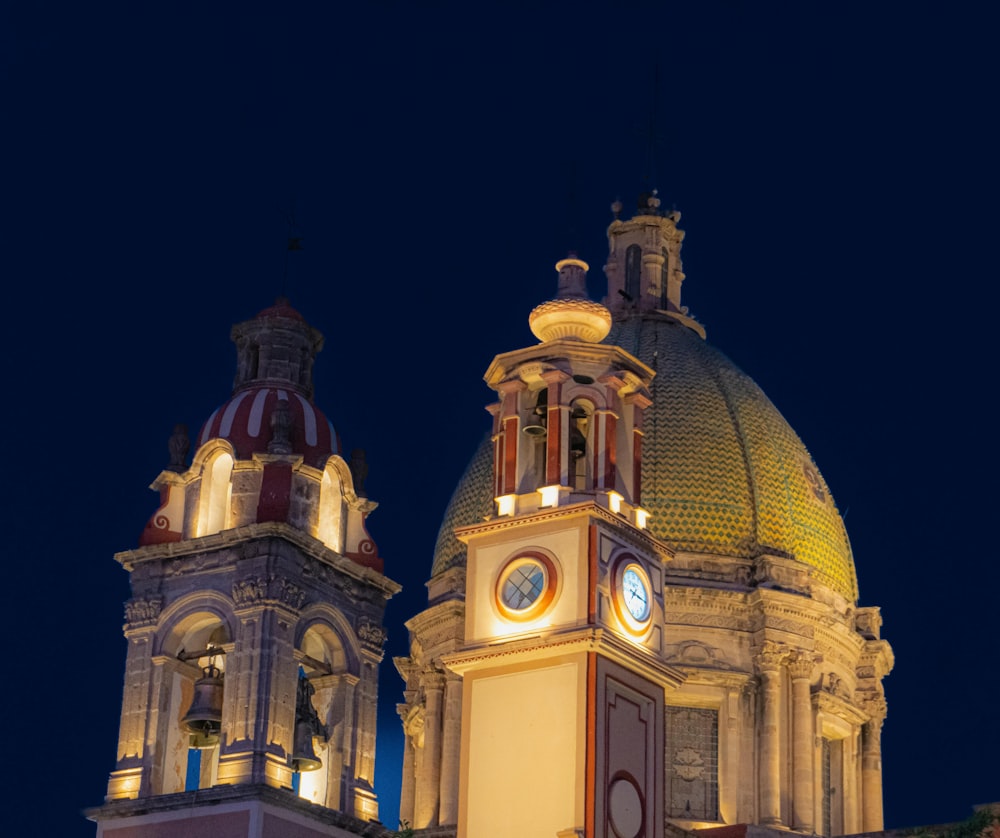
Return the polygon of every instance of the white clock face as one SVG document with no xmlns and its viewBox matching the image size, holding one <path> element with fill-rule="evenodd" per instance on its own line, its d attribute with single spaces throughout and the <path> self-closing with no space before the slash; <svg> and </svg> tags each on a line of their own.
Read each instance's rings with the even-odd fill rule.
<svg viewBox="0 0 1000 838">
<path fill-rule="evenodd" d="M 648 617 L 650 609 L 650 599 L 648 587 L 643 577 L 635 567 L 627 567 L 622 574 L 622 591 L 624 604 L 630 615 L 637 621 L 642 622 Z"/>
</svg>

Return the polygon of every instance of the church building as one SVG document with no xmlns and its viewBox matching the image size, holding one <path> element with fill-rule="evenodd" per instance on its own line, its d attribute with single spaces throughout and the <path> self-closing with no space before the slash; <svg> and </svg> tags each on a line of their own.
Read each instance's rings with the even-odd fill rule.
<svg viewBox="0 0 1000 838">
<path fill-rule="evenodd" d="M 882 830 L 881 729 L 886 710 L 882 681 L 894 663 L 877 607 L 860 607 L 854 561 L 841 515 L 805 445 L 752 380 L 705 340 L 705 330 L 683 305 L 680 213 L 662 211 L 655 193 L 643 194 L 630 218 L 616 201 L 609 230 L 604 302 L 589 299 L 588 264 L 574 253 L 556 263 L 556 294 L 528 314 L 535 345 L 502 349 L 484 374 L 495 395 L 492 432 L 471 459 L 446 511 L 430 565 L 427 607 L 407 621 L 409 653 L 392 661 L 403 680 L 398 710 L 405 736 L 399 816 L 415 834 L 435 838 L 656 838 L 688 832 L 728 838 L 759 828 L 833 836 Z M 130 575 L 133 596 L 126 605 L 127 658 L 118 752 L 104 805 L 87 812 L 103 838 L 396 835 L 379 817 L 374 777 L 376 703 L 386 601 L 398 592 L 368 534 L 364 457 L 345 457 L 335 430 L 313 401 L 312 365 L 323 339 L 286 300 L 233 328 L 239 366 L 232 395 L 208 418 L 192 444 L 180 427 L 171 441 L 171 465 L 153 482 L 162 499 L 137 548 L 115 556 Z"/>
</svg>

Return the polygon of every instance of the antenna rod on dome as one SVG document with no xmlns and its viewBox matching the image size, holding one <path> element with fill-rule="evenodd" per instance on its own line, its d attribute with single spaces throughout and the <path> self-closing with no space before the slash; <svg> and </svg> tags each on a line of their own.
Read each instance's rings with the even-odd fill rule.
<svg viewBox="0 0 1000 838">
<path fill-rule="evenodd" d="M 287 241 L 285 255 L 284 268 L 280 288 L 280 297 L 288 298 L 288 288 L 291 258 L 290 260 L 290 253 L 303 250 L 303 238 L 297 234 L 297 226 L 294 215 L 294 210 L 295 202 L 293 197 L 291 203 L 291 210 L 287 213 L 282 211 L 288 225 Z"/>
<path fill-rule="evenodd" d="M 659 139 L 656 120 L 659 103 L 660 90 L 659 79 L 659 60 L 654 63 L 653 72 L 653 88 L 649 106 L 648 124 L 646 131 L 647 136 L 646 185 L 646 190 L 653 190 L 656 185 L 656 149 Z"/>
</svg>

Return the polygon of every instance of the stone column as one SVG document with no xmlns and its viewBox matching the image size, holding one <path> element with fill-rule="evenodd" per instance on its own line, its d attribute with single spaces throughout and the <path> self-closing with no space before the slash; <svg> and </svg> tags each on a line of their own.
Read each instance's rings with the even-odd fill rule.
<svg viewBox="0 0 1000 838">
<path fill-rule="evenodd" d="M 803 650 L 795 650 L 790 656 L 788 666 L 792 687 L 793 773 L 792 804 L 792 824 L 794 829 L 812 834 L 814 813 L 813 803 L 814 761 L 813 741 L 814 737 L 810 687 L 814 663 L 814 654 Z"/>
<path fill-rule="evenodd" d="M 444 686 L 444 676 L 436 671 L 424 674 L 422 681 L 425 701 L 423 759 L 420 774 L 417 778 L 414 821 L 413 826 L 419 828 L 437 825 L 439 803 L 441 768 L 442 699 Z"/>
<path fill-rule="evenodd" d="M 418 744 L 411 734 L 412 724 L 412 714 L 416 709 L 410 703 L 397 704 L 397 712 L 401 719 L 404 735 L 402 775 L 399 810 L 399 820 L 403 823 L 412 825 L 414 817 L 414 784 L 415 750 Z"/>
<path fill-rule="evenodd" d="M 458 806 L 459 768 L 461 736 L 462 682 L 456 675 L 447 678 L 445 687 L 441 761 L 439 824 L 456 824 L 458 820 Z"/>
<path fill-rule="evenodd" d="M 761 697 L 763 704 L 759 767 L 760 809 L 760 822 L 765 825 L 781 825 L 780 735 L 781 668 L 787 656 L 787 648 L 768 640 L 758 651 L 755 662 L 761 678 Z"/>
<path fill-rule="evenodd" d="M 758 684 L 751 679 L 741 690 L 740 741 L 740 759 L 736 776 L 748 778 L 745 782 L 737 782 L 738 808 L 735 823 L 751 823 L 756 821 L 757 803 L 753 778 L 755 774 L 755 729 L 757 694 Z"/>
<path fill-rule="evenodd" d="M 867 702 L 866 709 L 870 715 L 870 720 L 864 724 L 862 732 L 862 832 L 874 832 L 883 830 L 882 785 L 881 747 L 880 742 L 882 724 L 885 718 L 886 708 L 884 699 L 880 698 Z"/>
</svg>

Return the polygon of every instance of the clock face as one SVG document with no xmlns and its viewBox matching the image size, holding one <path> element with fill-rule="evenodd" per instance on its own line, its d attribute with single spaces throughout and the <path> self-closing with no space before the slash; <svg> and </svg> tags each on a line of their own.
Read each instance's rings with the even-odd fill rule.
<svg viewBox="0 0 1000 838">
<path fill-rule="evenodd" d="M 642 622 L 648 617 L 650 609 L 650 595 L 646 581 L 637 569 L 633 566 L 628 566 L 622 574 L 622 594 L 625 606 L 629 614 L 637 621 Z"/>
</svg>

